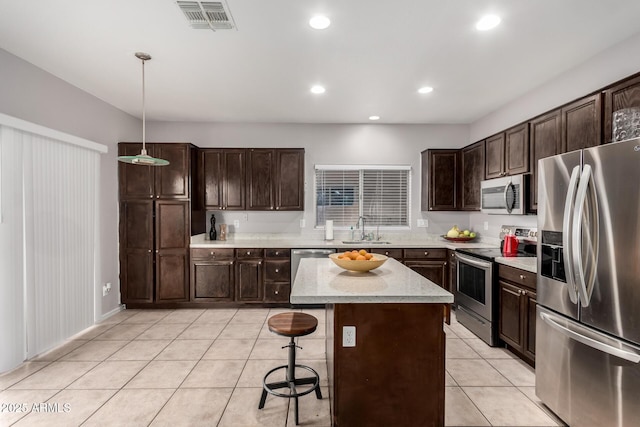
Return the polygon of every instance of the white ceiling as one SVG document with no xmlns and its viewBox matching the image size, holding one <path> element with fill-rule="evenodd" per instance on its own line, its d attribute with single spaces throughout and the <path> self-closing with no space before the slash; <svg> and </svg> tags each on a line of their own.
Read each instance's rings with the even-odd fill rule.
<svg viewBox="0 0 640 427">
<path fill-rule="evenodd" d="M 146 66 L 147 119 L 228 122 L 362 123 L 375 113 L 385 123 L 470 123 L 585 60 L 640 31 L 640 0 L 403 0 L 385 1 L 359 0 L 326 1 L 302 0 L 227 0 L 238 31 L 193 30 L 173 0 L 0 0 L 0 47 L 135 116 L 141 117 L 141 63 L 133 54 L 137 51 L 149 52 L 153 58 Z M 484 13 L 496 13 L 502 17 L 502 24 L 492 31 L 480 33 L 473 26 Z M 326 13 L 333 23 L 326 31 L 312 30 L 308 25 L 309 18 L 316 13 Z M 321 96 L 310 94 L 309 87 L 321 83 L 328 90 Z M 418 95 L 416 90 L 425 84 L 436 88 L 430 95 Z"/>
</svg>

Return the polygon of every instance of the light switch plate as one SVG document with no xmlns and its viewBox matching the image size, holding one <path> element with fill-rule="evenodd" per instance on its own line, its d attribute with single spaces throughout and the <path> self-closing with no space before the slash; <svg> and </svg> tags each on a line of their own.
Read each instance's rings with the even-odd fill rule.
<svg viewBox="0 0 640 427">
<path fill-rule="evenodd" d="M 306 223 L 305 219 L 300 219 L 300 228 L 304 228 L 306 227 Z"/>
<path fill-rule="evenodd" d="M 428 226 L 428 219 L 417 219 L 417 227 L 422 228 L 427 228 Z"/>
<path fill-rule="evenodd" d="M 234 220 L 233 224 L 235 229 L 240 228 L 240 221 L 238 220 Z"/>
</svg>

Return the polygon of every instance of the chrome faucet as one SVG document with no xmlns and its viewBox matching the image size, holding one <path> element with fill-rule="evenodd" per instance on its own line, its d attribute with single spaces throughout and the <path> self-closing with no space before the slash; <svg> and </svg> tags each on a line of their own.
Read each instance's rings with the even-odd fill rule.
<svg viewBox="0 0 640 427">
<path fill-rule="evenodd" d="M 364 216 L 360 216 L 356 225 L 356 229 L 360 227 L 360 222 L 362 222 L 362 226 L 360 236 L 360 240 L 364 241 L 365 239 L 366 241 L 365 224 L 365 218 Z"/>
</svg>

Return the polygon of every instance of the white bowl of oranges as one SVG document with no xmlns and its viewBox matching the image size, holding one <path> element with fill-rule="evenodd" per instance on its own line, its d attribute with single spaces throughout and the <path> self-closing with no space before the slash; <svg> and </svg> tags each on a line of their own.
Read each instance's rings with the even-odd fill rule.
<svg viewBox="0 0 640 427">
<path fill-rule="evenodd" d="M 346 270 L 357 272 L 366 272 L 379 267 L 388 259 L 386 255 L 368 253 L 366 250 L 362 249 L 358 251 L 354 250 L 341 253 L 330 254 L 329 257 L 336 265 Z"/>
</svg>

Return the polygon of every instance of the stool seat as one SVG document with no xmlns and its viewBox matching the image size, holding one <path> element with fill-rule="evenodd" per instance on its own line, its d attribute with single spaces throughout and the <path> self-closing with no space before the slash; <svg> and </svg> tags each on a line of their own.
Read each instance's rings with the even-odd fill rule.
<svg viewBox="0 0 640 427">
<path fill-rule="evenodd" d="M 296 312 L 287 312 L 272 316 L 268 320 L 268 325 L 270 331 L 283 336 L 294 337 L 304 336 L 312 333 L 316 330 L 318 323 L 317 319 L 313 316 L 304 313 Z"/>
</svg>

